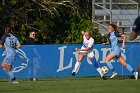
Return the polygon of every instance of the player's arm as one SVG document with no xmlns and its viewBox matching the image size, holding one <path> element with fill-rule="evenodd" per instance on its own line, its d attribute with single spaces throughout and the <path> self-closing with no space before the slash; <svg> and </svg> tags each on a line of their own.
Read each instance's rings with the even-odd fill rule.
<svg viewBox="0 0 140 93">
<path fill-rule="evenodd" d="M 21 44 L 17 44 L 19 45 L 16 45 L 16 49 L 21 48 Z"/>
<path fill-rule="evenodd" d="M 77 51 L 87 51 L 91 49 L 94 43 L 94 40 L 93 40 L 89 42 L 87 47 L 85 48 L 80 49 L 76 48 L 74 49 Z"/>
<path fill-rule="evenodd" d="M 126 39 L 127 38 L 125 34 L 122 34 L 121 36 L 123 41 L 122 44 L 122 48 L 125 49 L 125 45 Z"/>
<path fill-rule="evenodd" d="M 21 48 L 21 45 L 18 39 L 16 38 L 17 39 L 16 42 L 16 49 Z"/>
<path fill-rule="evenodd" d="M 4 43 L 4 41 L 2 40 L 0 40 L 0 47 L 1 49 Z"/>
<path fill-rule="evenodd" d="M 101 45 L 106 45 L 110 44 L 109 40 L 108 39 L 107 37 L 107 41 Z"/>
<path fill-rule="evenodd" d="M 88 47 L 86 48 L 81 49 L 75 48 L 75 51 L 87 51 L 91 49 L 91 47 Z"/>
<path fill-rule="evenodd" d="M 116 32 L 115 35 L 118 37 L 122 37 L 123 42 L 122 43 L 122 49 L 125 49 L 126 35 L 123 33 Z"/>
<path fill-rule="evenodd" d="M 2 44 L 0 44 L 0 48 L 2 48 Z"/>
<path fill-rule="evenodd" d="M 86 33 L 83 31 L 80 33 L 83 35 Z"/>
</svg>

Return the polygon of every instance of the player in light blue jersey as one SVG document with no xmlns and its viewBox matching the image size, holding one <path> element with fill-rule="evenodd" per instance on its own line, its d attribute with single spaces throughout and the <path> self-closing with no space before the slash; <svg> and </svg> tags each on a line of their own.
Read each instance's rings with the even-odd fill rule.
<svg viewBox="0 0 140 93">
<path fill-rule="evenodd" d="M 83 38 L 83 47 L 82 45 L 81 49 L 75 48 L 75 51 L 79 53 L 78 58 L 78 59 L 72 72 L 72 75 L 75 76 L 75 75 L 78 71 L 80 67 L 82 61 L 85 56 L 87 56 L 87 57 L 93 64 L 93 65 L 102 78 L 104 80 L 108 79 L 102 75 L 104 74 L 101 73 L 101 70 L 97 63 L 96 59 L 93 52 L 94 39 L 91 37 L 91 33 L 88 31 L 84 32 L 82 32 Z"/>
<path fill-rule="evenodd" d="M 111 77 L 109 78 L 112 78 L 116 76 L 117 74 L 117 73 L 114 69 L 112 64 L 110 63 L 112 62 L 108 62 L 112 59 L 115 58 L 124 66 L 132 73 L 133 73 L 133 76 L 134 74 L 136 81 L 138 78 L 138 72 L 135 72 L 131 66 L 125 62 L 124 58 L 121 56 L 121 50 L 119 46 L 118 45 L 118 37 L 122 37 L 123 40 L 122 45 L 122 49 L 126 49 L 125 48 L 126 35 L 123 33 L 119 33 L 117 30 L 118 27 L 116 25 L 112 24 L 108 25 L 108 33 L 109 31 L 107 42 L 106 43 L 102 43 L 104 44 L 102 45 L 111 44 L 111 53 L 106 57 L 105 62 L 109 68 L 113 73 Z"/>
<path fill-rule="evenodd" d="M 11 82 L 14 83 L 18 83 L 16 80 L 16 79 L 13 72 L 11 71 L 13 62 L 14 62 L 16 54 L 16 51 L 15 50 L 21 47 L 19 40 L 13 35 L 12 36 L 12 31 L 10 27 L 7 27 L 5 30 L 5 34 L 3 35 L 1 40 L 0 41 L 0 46 L 1 48 L 3 44 L 4 45 L 6 53 L 6 56 L 2 62 L 1 65 L 4 70 L 9 76 Z"/>
</svg>

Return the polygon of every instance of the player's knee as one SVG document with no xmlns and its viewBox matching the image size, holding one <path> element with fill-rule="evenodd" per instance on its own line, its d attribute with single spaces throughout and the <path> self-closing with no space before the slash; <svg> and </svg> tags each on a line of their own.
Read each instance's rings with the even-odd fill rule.
<svg viewBox="0 0 140 93">
<path fill-rule="evenodd" d="M 5 64 L 6 66 L 5 62 L 2 62 L 1 65 L 2 68 L 5 68 Z"/>
<path fill-rule="evenodd" d="M 82 60 L 83 59 L 78 59 L 78 62 L 81 62 Z"/>
<path fill-rule="evenodd" d="M 105 63 L 108 63 L 109 61 L 109 59 L 107 58 L 105 58 Z"/>
<path fill-rule="evenodd" d="M 125 62 L 122 63 L 123 66 L 127 66 L 127 63 Z"/>
<path fill-rule="evenodd" d="M 11 65 L 7 65 L 5 66 L 6 72 L 10 72 L 11 68 Z"/>
</svg>

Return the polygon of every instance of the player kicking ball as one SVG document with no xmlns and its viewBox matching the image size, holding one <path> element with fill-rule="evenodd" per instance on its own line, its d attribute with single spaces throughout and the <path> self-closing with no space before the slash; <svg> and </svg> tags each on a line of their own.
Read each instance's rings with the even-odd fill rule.
<svg viewBox="0 0 140 93">
<path fill-rule="evenodd" d="M 93 52 L 94 39 L 91 37 L 91 32 L 87 31 L 86 32 L 82 31 L 83 39 L 83 47 L 82 45 L 81 49 L 75 48 L 75 51 L 79 53 L 78 58 L 78 59 L 72 72 L 72 75 L 75 76 L 79 69 L 82 61 L 85 56 L 87 56 L 88 60 L 89 58 L 90 60 L 93 64 L 93 65 L 102 78 L 104 80 L 108 79 L 104 76 L 103 75 L 101 72 L 101 70 L 96 61 L 96 59 Z"/>
<path fill-rule="evenodd" d="M 12 65 L 15 59 L 16 53 L 15 51 L 16 49 L 21 47 L 21 46 L 17 38 L 13 35 L 12 36 L 12 31 L 10 27 L 7 27 L 5 30 L 5 34 L 3 35 L 1 40 L 0 41 L 0 47 L 1 49 L 2 45 L 4 45 L 6 53 L 6 56 L 2 62 L 1 65 L 4 71 L 9 75 L 10 81 L 10 82 L 16 84 L 14 83 L 18 83 L 16 80 L 15 76 L 14 75 L 14 74 L 11 69 L 12 69 Z"/>
</svg>

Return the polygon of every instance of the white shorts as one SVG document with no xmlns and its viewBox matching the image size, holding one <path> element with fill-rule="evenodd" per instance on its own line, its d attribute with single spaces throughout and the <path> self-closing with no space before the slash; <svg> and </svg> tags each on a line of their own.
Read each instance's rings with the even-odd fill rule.
<svg viewBox="0 0 140 93">
<path fill-rule="evenodd" d="M 88 50 L 90 51 L 80 51 L 77 53 L 81 54 L 85 54 L 83 55 L 87 56 L 87 58 L 93 58 L 94 56 L 93 50 Z M 81 49 L 85 48 L 83 47 L 82 45 Z"/>
</svg>

